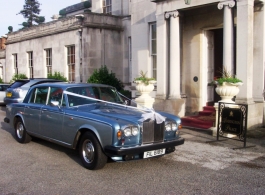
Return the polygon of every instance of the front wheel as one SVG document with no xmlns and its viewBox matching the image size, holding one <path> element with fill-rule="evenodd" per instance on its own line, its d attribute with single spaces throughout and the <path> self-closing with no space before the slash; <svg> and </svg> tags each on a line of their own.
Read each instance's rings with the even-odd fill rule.
<svg viewBox="0 0 265 195">
<path fill-rule="evenodd" d="M 15 123 L 15 136 L 17 141 L 21 143 L 27 143 L 31 141 L 31 136 L 29 135 L 28 134 L 26 131 L 25 127 L 21 118 L 18 118 Z"/>
<path fill-rule="evenodd" d="M 82 137 L 79 146 L 79 153 L 83 164 L 85 168 L 92 170 L 100 169 L 104 167 L 107 161 L 107 157 L 103 152 L 101 146 L 98 141 L 94 134 L 91 132 L 86 132 Z"/>
</svg>

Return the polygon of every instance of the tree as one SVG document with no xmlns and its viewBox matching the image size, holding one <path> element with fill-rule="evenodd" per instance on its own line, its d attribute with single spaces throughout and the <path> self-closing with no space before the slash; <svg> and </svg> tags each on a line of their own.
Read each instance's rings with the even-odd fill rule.
<svg viewBox="0 0 265 195">
<path fill-rule="evenodd" d="M 38 0 L 25 0 L 25 5 L 23 6 L 23 10 L 21 10 L 18 14 L 24 15 L 22 16 L 27 19 L 28 26 L 31 27 L 33 24 L 33 22 L 39 23 L 39 18 L 38 14 L 40 13 L 40 8 L 39 10 L 40 2 L 39 4 Z"/>
<path fill-rule="evenodd" d="M 44 16 L 40 16 L 36 22 L 39 24 L 40 24 L 45 22 L 45 17 Z"/>
<path fill-rule="evenodd" d="M 8 33 L 14 32 L 13 31 L 13 27 L 11 26 L 8 27 L 9 32 Z"/>
</svg>

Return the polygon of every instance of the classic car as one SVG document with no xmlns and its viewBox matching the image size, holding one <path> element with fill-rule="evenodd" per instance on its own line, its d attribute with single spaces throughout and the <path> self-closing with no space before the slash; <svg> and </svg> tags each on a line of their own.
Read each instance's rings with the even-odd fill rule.
<svg viewBox="0 0 265 195">
<path fill-rule="evenodd" d="M 14 103 L 7 105 L 5 121 L 15 128 L 15 137 L 19 143 L 25 143 L 30 142 L 32 137 L 37 137 L 74 149 L 78 150 L 84 167 L 91 170 L 103 168 L 109 158 L 115 161 L 123 161 L 158 157 L 175 151 L 175 147 L 184 143 L 184 139 L 180 137 L 179 132 L 181 125 L 181 121 L 179 117 L 166 113 L 160 112 L 156 112 L 152 109 L 127 105 L 115 88 L 107 85 L 95 84 L 46 83 L 36 85 L 31 87 L 22 103 Z"/>
</svg>

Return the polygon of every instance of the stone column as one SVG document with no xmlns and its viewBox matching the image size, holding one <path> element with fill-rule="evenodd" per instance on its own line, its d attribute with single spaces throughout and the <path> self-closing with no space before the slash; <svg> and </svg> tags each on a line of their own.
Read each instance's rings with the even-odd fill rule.
<svg viewBox="0 0 265 195">
<path fill-rule="evenodd" d="M 253 84 L 254 82 L 253 89 L 253 98 L 255 102 L 264 102 L 264 93 L 263 95 L 265 77 L 264 73 L 265 69 L 265 37 L 263 36 L 265 33 L 265 18 L 264 1 L 254 8 L 255 9 L 254 32 L 254 41 L 253 45 L 254 49 L 253 58 L 253 74 L 255 75 L 253 78 Z M 254 84 L 257 83 L 259 84 Z"/>
<path fill-rule="evenodd" d="M 218 4 L 218 9 L 220 9 L 224 8 L 223 27 L 223 66 L 232 74 L 234 74 L 234 50 L 233 29 L 234 27 L 233 24 L 233 20 L 232 9 L 230 8 L 234 7 L 235 3 L 235 1 L 223 1 Z"/>
<path fill-rule="evenodd" d="M 242 80 L 244 84 L 240 88 L 239 93 L 236 98 L 236 103 L 250 104 L 254 104 L 253 97 L 253 27 L 254 9 L 253 11 L 254 4 L 254 0 L 242 0 L 237 2 L 237 59 L 237 77 Z"/>
<path fill-rule="evenodd" d="M 167 27 L 165 18 L 164 14 L 159 14 L 161 15 L 156 15 L 157 25 L 157 72 L 157 88 L 156 99 L 162 99 L 162 100 L 166 99 L 167 93 L 167 80 L 168 76 L 167 71 L 168 73 L 167 60 L 167 51 L 168 53 L 167 44 Z"/>
<path fill-rule="evenodd" d="M 169 56 L 169 82 L 168 80 L 169 86 L 169 99 L 177 99 L 181 98 L 180 91 L 180 42 L 179 21 L 179 12 L 177 11 L 173 11 L 169 12 L 165 12 L 165 18 L 169 20 L 169 30 L 169 49 L 170 47 Z"/>
</svg>

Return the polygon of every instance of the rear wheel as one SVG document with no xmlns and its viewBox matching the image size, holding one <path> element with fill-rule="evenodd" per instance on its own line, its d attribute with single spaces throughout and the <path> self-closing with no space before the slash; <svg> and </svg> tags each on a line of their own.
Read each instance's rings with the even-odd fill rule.
<svg viewBox="0 0 265 195">
<path fill-rule="evenodd" d="M 27 133 L 22 120 L 23 119 L 19 118 L 16 120 L 15 127 L 15 136 L 18 142 L 23 143 L 27 143 L 31 141 L 31 136 Z"/>
<path fill-rule="evenodd" d="M 79 149 L 79 153 L 83 164 L 85 168 L 92 170 L 100 169 L 104 167 L 107 161 L 107 157 L 103 152 L 100 144 L 99 143 L 99 142 L 95 136 L 92 132 L 86 132 L 82 137 L 80 142 Z"/>
</svg>

